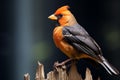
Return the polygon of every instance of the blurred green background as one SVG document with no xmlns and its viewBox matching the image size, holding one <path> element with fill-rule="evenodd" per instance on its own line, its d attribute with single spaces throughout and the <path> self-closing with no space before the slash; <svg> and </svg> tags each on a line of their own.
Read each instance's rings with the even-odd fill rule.
<svg viewBox="0 0 120 80">
<path fill-rule="evenodd" d="M 28 72 L 31 76 L 31 80 L 33 80 L 35 76 L 36 67 L 37 65 L 37 61 L 39 61 L 45 65 L 45 71 L 46 73 L 53 69 L 53 65 L 55 61 L 60 61 L 60 62 L 66 59 L 68 58 L 58 49 L 55 46 L 52 39 L 52 32 L 55 26 L 54 22 L 53 22 L 47 18 L 50 15 L 58 8 L 64 5 L 68 5 L 71 7 L 70 9 L 75 16 L 78 22 L 83 26 L 102 48 L 104 57 L 108 59 L 108 61 L 114 65 L 120 70 L 120 38 L 120 0 L 0 0 L 0 18 L 1 16 L 0 25 L 0 80 L 23 80 L 23 75 Z M 116 76 L 110 76 L 99 64 L 95 67 L 88 62 L 88 60 L 82 60 L 79 62 L 82 64 L 78 64 L 78 68 L 83 69 L 85 65 L 90 67 L 95 78 L 97 77 L 95 76 L 101 76 L 102 80 L 120 80 L 120 78 Z M 81 63 L 82 61 L 85 63 Z"/>
</svg>

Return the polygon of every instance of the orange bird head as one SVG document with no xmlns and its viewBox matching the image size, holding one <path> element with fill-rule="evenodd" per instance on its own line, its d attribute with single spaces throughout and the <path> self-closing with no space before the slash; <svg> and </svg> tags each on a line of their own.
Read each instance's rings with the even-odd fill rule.
<svg viewBox="0 0 120 80">
<path fill-rule="evenodd" d="M 67 4 L 66 6 L 63 6 L 57 9 L 54 14 L 53 14 L 48 17 L 49 19 L 58 21 L 58 23 L 61 24 L 59 25 L 64 27 L 65 26 L 71 26 L 75 24 L 76 22 L 76 20 L 72 13 L 71 13 L 69 9 L 70 8 Z"/>
</svg>

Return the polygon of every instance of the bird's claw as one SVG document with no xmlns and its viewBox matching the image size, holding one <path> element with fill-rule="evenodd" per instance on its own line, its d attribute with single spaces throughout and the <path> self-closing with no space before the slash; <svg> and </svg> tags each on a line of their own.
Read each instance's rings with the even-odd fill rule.
<svg viewBox="0 0 120 80">
<path fill-rule="evenodd" d="M 65 65 L 62 61 L 62 63 L 59 63 L 58 61 L 54 63 L 54 67 L 57 72 L 59 67 L 63 69 L 64 71 L 66 69 Z"/>
<path fill-rule="evenodd" d="M 65 64 L 74 59 L 71 58 L 69 59 L 68 59 L 60 63 L 58 61 L 54 63 L 54 66 L 55 70 L 58 70 L 58 67 L 61 67 L 64 71 L 66 68 Z"/>
</svg>

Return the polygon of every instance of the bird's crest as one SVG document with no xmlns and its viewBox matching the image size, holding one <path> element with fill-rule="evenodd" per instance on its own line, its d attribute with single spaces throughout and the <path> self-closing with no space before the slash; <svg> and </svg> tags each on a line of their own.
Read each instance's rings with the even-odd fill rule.
<svg viewBox="0 0 120 80">
<path fill-rule="evenodd" d="M 69 9 L 70 8 L 67 4 L 66 6 L 63 6 L 57 9 L 55 13 L 56 15 L 59 14 L 64 11 Z"/>
</svg>

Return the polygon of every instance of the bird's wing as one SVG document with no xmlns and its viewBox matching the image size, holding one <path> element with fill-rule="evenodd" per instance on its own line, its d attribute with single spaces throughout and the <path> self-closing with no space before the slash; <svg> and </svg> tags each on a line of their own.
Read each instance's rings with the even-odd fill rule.
<svg viewBox="0 0 120 80">
<path fill-rule="evenodd" d="M 97 43 L 95 42 L 93 38 L 89 36 L 89 35 L 85 29 L 79 25 L 80 26 L 76 25 L 78 26 L 71 26 L 73 27 L 68 26 L 64 27 L 63 30 L 64 40 L 67 42 L 79 51 L 82 51 L 87 54 L 91 56 L 95 57 L 100 54 L 102 54 L 101 50 Z"/>
</svg>

